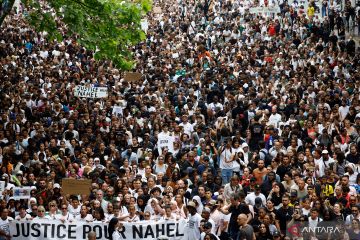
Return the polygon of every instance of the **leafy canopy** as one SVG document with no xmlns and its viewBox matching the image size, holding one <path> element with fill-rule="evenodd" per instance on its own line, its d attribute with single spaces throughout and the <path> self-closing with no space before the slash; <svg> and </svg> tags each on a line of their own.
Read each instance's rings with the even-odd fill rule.
<svg viewBox="0 0 360 240">
<path fill-rule="evenodd" d="M 39 32 L 47 31 L 50 40 L 61 40 L 63 36 L 76 36 L 78 42 L 87 49 L 96 50 L 95 58 L 99 60 L 111 60 L 114 65 L 122 69 L 131 69 L 133 65 L 132 54 L 130 47 L 145 39 L 145 34 L 141 29 L 141 19 L 151 8 L 152 4 L 151 0 L 46 0 L 42 1 L 36 0 L 21 0 L 27 11 L 25 15 L 29 23 Z M 14 0 L 1 0 L 3 6 L 6 1 L 6 6 L 13 6 Z M 6 11 L 2 11 L 2 14 L 6 13 Z M 0 25 L 4 22 L 0 20 Z M 63 31 L 65 25 L 66 32 Z"/>
</svg>

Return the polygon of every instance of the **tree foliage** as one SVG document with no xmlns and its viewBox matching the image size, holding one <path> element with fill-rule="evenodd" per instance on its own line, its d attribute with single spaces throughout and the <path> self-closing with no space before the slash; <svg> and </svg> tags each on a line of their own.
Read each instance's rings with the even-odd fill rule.
<svg viewBox="0 0 360 240">
<path fill-rule="evenodd" d="M 145 34 L 141 29 L 141 20 L 147 12 L 151 10 L 152 0 L 39 0 L 21 0 L 26 12 L 24 15 L 37 32 L 47 32 L 50 40 L 60 40 L 65 36 L 76 36 L 78 42 L 83 45 L 86 49 L 96 50 L 95 58 L 101 60 L 107 59 L 112 61 L 114 65 L 122 69 L 130 69 L 133 65 L 132 56 L 130 47 L 145 39 Z M 3 22 L 2 16 L 6 17 L 10 12 L 11 8 L 14 4 L 14 0 L 0 0 L 0 6 L 6 6 L 1 8 L 0 15 L 0 26 Z"/>
</svg>

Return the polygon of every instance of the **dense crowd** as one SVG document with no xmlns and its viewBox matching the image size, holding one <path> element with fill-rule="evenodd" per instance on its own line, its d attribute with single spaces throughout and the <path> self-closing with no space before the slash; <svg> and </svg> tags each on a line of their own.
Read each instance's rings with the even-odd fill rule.
<svg viewBox="0 0 360 240">
<path fill-rule="evenodd" d="M 123 72 L 113 67 L 110 61 L 94 61 L 94 52 L 81 47 L 74 38 L 65 38 L 60 42 L 48 42 L 45 33 L 37 33 L 29 27 L 22 16 L 27 10 L 19 8 L 6 19 L 0 30 L 0 147 L 1 179 L 5 184 L 0 202 L 0 239 L 10 239 L 9 224 L 12 220 L 55 219 L 65 222 L 87 222 L 108 223 L 111 239 L 121 239 L 119 232 L 124 222 L 172 220 L 187 219 L 188 240 L 232 239 L 236 240 L 269 239 L 328 239 L 336 237 L 347 239 L 360 239 L 360 164 L 360 57 L 354 37 L 360 34 L 360 8 L 351 1 L 325 1 L 319 2 L 271 0 L 252 1 L 224 0 L 154 1 L 154 7 L 162 10 L 147 14 L 145 28 L 147 39 L 133 48 L 136 64 L 135 71 L 143 74 L 139 81 L 125 81 Z M 62 178 L 93 180 L 88 195 L 67 195 L 62 192 Z M 79 85 L 108 88 L 108 97 L 97 99 L 74 97 L 74 88 Z M 313 227 L 339 225 L 341 231 L 333 233 L 294 233 L 294 224 Z M 31 199 L 15 201 L 12 189 L 17 186 L 31 186 Z M 164 147 L 160 142 L 166 138 L 171 144 Z M 252 11 L 262 8 L 266 11 Z"/>
</svg>

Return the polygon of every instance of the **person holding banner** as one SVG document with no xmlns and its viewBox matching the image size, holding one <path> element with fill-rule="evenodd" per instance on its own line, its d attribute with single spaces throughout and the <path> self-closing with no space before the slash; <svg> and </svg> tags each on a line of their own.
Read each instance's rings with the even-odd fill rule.
<svg viewBox="0 0 360 240">
<path fill-rule="evenodd" d="M 59 212 L 58 209 L 56 201 L 51 201 L 49 204 L 49 211 L 45 214 L 51 218 L 49 219 L 54 219 L 54 220 L 56 219 L 56 215 L 60 214 L 60 210 Z"/>
<path fill-rule="evenodd" d="M 44 206 L 41 205 L 37 207 L 37 216 L 33 218 L 36 220 L 50 220 L 50 217 L 45 215 L 46 211 L 44 207 Z"/>
<path fill-rule="evenodd" d="M 359 38 L 341 24 L 355 7 L 353 2 L 346 4 L 345 14 L 341 12 L 341 2 L 330 0 L 328 4 L 313 1 L 235 0 L 206 0 L 206 11 L 199 11 L 205 4 L 195 0 L 154 0 L 154 5 L 162 10 L 161 14 L 150 13 L 143 16 L 148 23 L 146 38 L 140 43 L 130 47 L 135 65 L 121 64 L 132 69 L 128 73 L 116 67 L 116 61 L 96 61 L 94 49 L 82 45 L 76 33 L 70 35 L 60 18 L 55 21 L 63 39 L 49 42 L 45 33 L 39 32 L 27 24 L 26 17 L 29 12 L 10 13 L 0 28 L 0 121 L 1 207 L 11 210 L 11 214 L 19 214 L 9 225 L 14 240 L 30 240 L 59 239 L 65 231 L 64 239 L 85 240 L 90 232 L 95 231 L 98 239 L 108 239 L 107 223 L 115 215 L 124 225 L 119 234 L 128 239 L 156 239 L 163 234 L 160 230 L 152 235 L 150 231 L 167 229 L 165 237 L 187 234 L 184 239 L 199 240 L 198 217 L 191 206 L 195 200 L 198 210 L 211 208 L 209 219 L 214 221 L 217 234 L 228 240 L 227 233 L 235 240 L 239 231 L 236 217 L 243 213 L 247 214 L 248 223 L 258 232 L 256 211 L 252 214 L 256 201 L 242 201 L 255 189 L 256 166 L 264 160 L 266 175 L 279 175 L 272 184 L 280 186 L 292 181 L 295 186 L 308 180 L 314 184 L 310 202 L 315 199 L 318 206 L 335 196 L 317 191 L 316 181 L 329 177 L 327 184 L 334 185 L 346 173 L 327 166 L 320 172 L 307 171 L 309 164 L 315 169 L 324 157 L 320 154 L 326 150 L 340 168 L 343 159 L 351 157 L 358 170 L 360 163 L 351 153 L 360 150 L 360 69 Z M 354 181 L 339 187 L 344 199 L 344 217 L 351 215 L 351 207 L 360 203 L 347 188 L 353 189 Z M 236 154 L 240 154 L 241 148 L 245 149 L 239 179 L 228 184 L 239 171 Z M 268 154 L 274 141 L 284 150 L 276 154 Z M 301 201 L 284 185 L 284 196 L 292 195 L 292 201 Z M 329 9 L 328 14 L 317 13 L 317 3 Z M 47 4 L 41 11 L 59 17 Z M 273 221 L 274 208 L 265 217 L 276 228 Z M 68 186 L 64 178 L 83 179 Z M 63 214 L 76 216 L 73 222 L 63 220 Z M 28 221 L 22 205 L 27 206 L 27 212 L 33 219 Z M 276 109 L 276 127 L 271 115 L 272 109 Z M 285 168 L 292 171 L 288 174 L 277 174 Z M 44 215 L 44 206 L 51 217 L 51 221 Z M 43 227 L 42 222 L 51 224 L 51 229 Z M 83 191 L 71 196 L 74 189 Z M 56 205 L 64 208 L 57 214 Z M 267 187 L 263 184 L 256 188 L 261 190 Z M 268 191 L 263 191 L 265 198 L 269 198 Z M 184 232 L 186 217 L 189 222 Z M 53 220 L 55 214 L 61 220 Z M 43 237 L 37 236 L 37 228 Z M 319 208 L 319 215 L 325 214 Z"/>
<path fill-rule="evenodd" d="M 128 207 L 129 211 L 129 215 L 125 220 L 125 221 L 130 222 L 139 222 L 140 220 L 139 216 L 137 215 L 135 206 L 133 205 L 132 205 Z"/>
<path fill-rule="evenodd" d="M 15 220 L 20 221 L 32 220 L 33 219 L 30 214 L 29 215 L 26 211 L 27 207 L 23 205 L 19 207 L 19 215 L 15 217 Z"/>
<path fill-rule="evenodd" d="M 82 222 L 92 222 L 93 220 L 93 216 L 90 214 L 88 214 L 88 210 L 87 206 L 83 205 L 80 210 L 80 215 L 78 215 L 75 217 L 75 221 Z"/>
<path fill-rule="evenodd" d="M 93 222 L 98 223 L 102 223 L 106 222 L 105 215 L 105 213 L 102 207 L 98 206 L 100 207 L 96 207 L 93 211 L 92 214 L 93 216 L 93 220 L 94 218 Z"/>
<path fill-rule="evenodd" d="M 144 212 L 148 211 L 150 212 L 153 219 L 158 220 L 162 217 L 165 213 L 164 209 L 161 208 L 159 201 L 155 198 L 150 198 L 152 199 L 149 199 L 146 207 L 145 208 Z"/>
<path fill-rule="evenodd" d="M 175 220 L 179 217 L 174 213 L 173 213 L 170 205 L 166 205 L 165 208 L 165 213 L 162 217 L 161 219 L 164 220 Z"/>
<path fill-rule="evenodd" d="M 108 227 L 109 239 L 112 240 L 121 240 L 122 238 L 119 233 L 119 231 L 122 227 L 122 223 L 117 219 L 119 218 L 112 218 L 109 223 Z"/>
<path fill-rule="evenodd" d="M 68 212 L 68 206 L 65 204 L 61 204 L 61 208 L 60 209 L 61 213 L 56 215 L 55 217 L 58 221 L 59 220 L 64 223 L 68 222 L 70 223 L 75 221 L 73 220 L 75 220 L 73 215 Z"/>
<path fill-rule="evenodd" d="M 0 240 L 2 236 L 6 238 L 7 239 L 11 239 L 10 232 L 10 228 L 9 224 L 14 220 L 13 218 L 8 216 L 9 212 L 9 210 L 5 208 L 3 209 L 1 209 L 0 224 Z"/>
</svg>

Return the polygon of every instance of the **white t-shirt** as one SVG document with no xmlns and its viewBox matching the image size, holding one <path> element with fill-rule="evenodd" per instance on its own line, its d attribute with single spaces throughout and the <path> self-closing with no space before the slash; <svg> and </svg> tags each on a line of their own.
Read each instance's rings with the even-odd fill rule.
<svg viewBox="0 0 360 240">
<path fill-rule="evenodd" d="M 186 226 L 186 230 L 188 234 L 188 240 L 193 240 L 200 239 L 200 223 L 202 219 L 201 215 L 197 213 L 193 215 L 190 215 Z"/>
<path fill-rule="evenodd" d="M 233 169 L 235 172 L 239 172 L 240 170 L 240 165 L 238 161 L 233 161 Z M 240 147 L 236 149 L 234 147 L 232 150 L 234 154 L 236 153 L 243 152 L 243 151 Z"/>
<path fill-rule="evenodd" d="M 7 217 L 4 221 L 1 217 L 0 220 L 0 229 L 2 230 L 9 235 L 10 235 L 10 225 L 9 227 L 10 222 L 14 220 L 12 217 Z"/>
<path fill-rule="evenodd" d="M 187 123 L 183 123 L 183 122 L 178 125 L 181 126 L 182 126 L 184 130 L 184 133 L 188 134 L 190 136 L 193 131 L 194 131 L 193 126 L 192 124 L 188 122 Z"/>
<path fill-rule="evenodd" d="M 51 220 L 50 216 L 46 216 L 46 214 L 44 217 L 40 217 L 38 216 L 33 219 L 35 220 Z"/>
<path fill-rule="evenodd" d="M 77 215 L 75 218 L 76 221 L 83 222 L 92 222 L 93 220 L 93 216 L 90 214 L 86 214 L 88 215 L 83 218 L 82 219 L 81 215 Z"/>
<path fill-rule="evenodd" d="M 73 215 L 68 212 L 66 215 L 59 214 L 54 217 L 58 220 L 59 220 L 67 222 L 74 222 L 75 219 L 74 219 Z"/>
<path fill-rule="evenodd" d="M 268 124 L 270 125 L 273 125 L 274 127 L 278 127 L 278 124 L 281 120 L 281 115 L 277 113 L 273 114 L 271 114 L 270 118 L 269 116 L 269 120 Z"/>
<path fill-rule="evenodd" d="M 115 240 L 121 240 L 122 238 L 119 232 L 120 231 L 115 230 L 112 235 L 112 239 Z"/>
<path fill-rule="evenodd" d="M 69 205 L 68 208 L 69 213 L 73 215 L 74 218 L 79 215 L 80 215 L 81 205 L 79 205 L 76 209 L 71 205 Z"/>
<path fill-rule="evenodd" d="M 114 216 L 114 214 L 105 213 L 105 221 L 110 221 Z"/>
<path fill-rule="evenodd" d="M 318 224 L 318 223 L 322 221 L 321 217 L 320 219 L 319 217 L 314 220 L 310 217 L 308 219 L 310 229 L 311 228 L 316 228 Z"/>
<path fill-rule="evenodd" d="M 231 162 L 224 162 L 226 161 L 224 160 L 229 161 L 233 154 L 235 154 L 230 150 L 232 149 L 228 149 L 226 148 L 221 152 L 220 157 L 220 169 L 233 169 L 233 161 Z"/>
<path fill-rule="evenodd" d="M 253 206 L 255 205 L 255 200 L 257 197 L 261 198 L 262 202 L 263 206 L 264 205 L 266 204 L 266 200 L 265 196 L 261 193 L 258 195 L 257 195 L 253 192 L 252 192 L 248 194 L 245 199 L 245 203 Z"/>
<path fill-rule="evenodd" d="M 345 118 L 349 112 L 349 106 L 345 106 L 344 108 L 344 106 L 340 106 L 339 109 L 339 113 L 341 117 L 341 119 L 345 119 Z"/>
<path fill-rule="evenodd" d="M 26 214 L 23 218 L 19 215 L 15 217 L 15 220 L 20 221 L 26 221 L 32 219 L 31 215 L 30 214 Z"/>
</svg>

